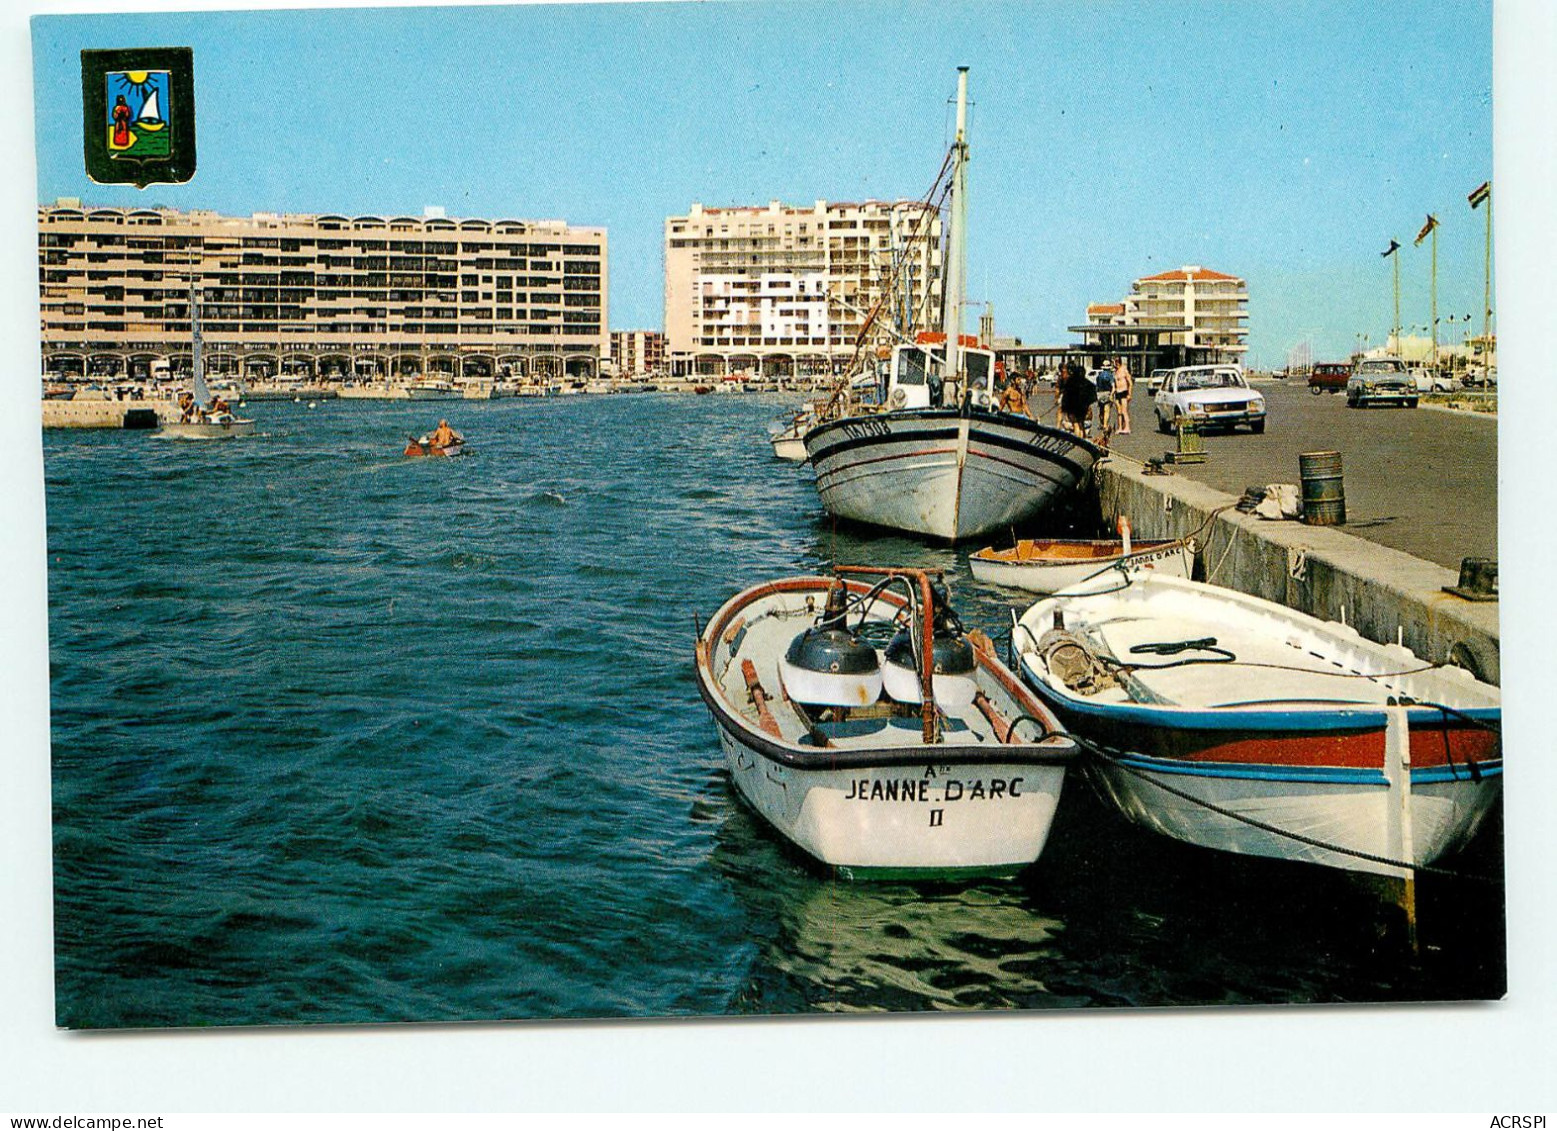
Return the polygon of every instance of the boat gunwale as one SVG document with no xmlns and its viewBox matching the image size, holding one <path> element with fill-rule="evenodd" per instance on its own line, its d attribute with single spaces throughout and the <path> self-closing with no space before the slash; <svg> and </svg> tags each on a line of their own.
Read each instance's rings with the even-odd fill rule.
<svg viewBox="0 0 1557 1131">
<path fill-rule="evenodd" d="M 950 765 L 987 764 L 1064 765 L 1079 758 L 1080 749 L 1048 705 L 1005 666 L 996 653 L 974 648 L 977 661 L 1027 713 L 1044 723 L 1047 733 L 1040 741 L 985 744 L 896 745 L 862 749 L 810 748 L 772 737 L 753 724 L 727 701 L 711 668 L 714 645 L 738 613 L 764 597 L 815 590 L 824 592 L 840 580 L 852 593 L 865 594 L 871 585 L 816 574 L 760 583 L 732 596 L 714 615 L 697 638 L 696 659 L 699 692 L 722 730 L 732 730 L 746 748 L 784 766 L 798 770 L 821 771 L 927 764 Z M 904 602 L 900 596 L 883 592 L 880 598 L 901 608 Z"/>
<path fill-rule="evenodd" d="M 1211 731 L 1260 730 L 1274 733 L 1310 731 L 1333 736 L 1342 732 L 1359 733 L 1383 728 L 1390 704 L 1382 702 L 1274 710 L 1260 707 L 1096 702 L 1040 677 L 1031 653 L 1018 650 L 1014 628 L 1010 644 L 1011 658 L 1024 683 L 1052 709 L 1095 719 L 1106 719 L 1121 727 Z M 1392 646 L 1365 638 L 1352 627 L 1328 621 L 1240 591 L 1160 574 L 1128 576 L 1127 585 L 1166 588 L 1205 601 L 1218 601 L 1250 613 L 1280 616 L 1303 631 L 1319 633 L 1346 646 L 1370 652 L 1382 661 Z M 1501 722 L 1501 689 L 1465 674 L 1469 687 L 1485 689 L 1498 696 L 1497 704 L 1461 706 L 1446 701 L 1442 707 L 1420 700 L 1406 706 L 1408 726 L 1452 730 L 1482 729 L 1478 724 Z M 1031 638 L 1030 618 L 1042 624 L 1071 603 L 1110 595 L 1112 591 L 1068 590 L 1037 600 L 1016 621 Z M 1431 664 L 1408 652 L 1423 669 L 1409 674 L 1449 680 L 1448 671 L 1464 671 Z M 1355 677 L 1371 683 L 1374 677 L 1364 675 Z"/>
</svg>

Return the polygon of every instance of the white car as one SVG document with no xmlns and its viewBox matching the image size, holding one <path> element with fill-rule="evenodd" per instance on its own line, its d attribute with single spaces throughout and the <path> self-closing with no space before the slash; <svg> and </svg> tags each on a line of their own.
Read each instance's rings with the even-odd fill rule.
<svg viewBox="0 0 1557 1131">
<path fill-rule="evenodd" d="M 1247 424 L 1254 433 L 1264 433 L 1266 420 L 1265 397 L 1251 389 L 1237 365 L 1190 366 L 1173 370 L 1167 374 L 1154 401 L 1159 430 L 1166 433 L 1176 432 L 1184 421 L 1193 421 L 1198 428 L 1217 427 L 1233 428 L 1241 424 Z"/>
<path fill-rule="evenodd" d="M 1445 393 L 1457 391 L 1461 388 L 1459 379 L 1451 374 L 1444 372 L 1434 373 L 1424 368 L 1415 368 L 1409 371 L 1417 393 Z"/>
</svg>

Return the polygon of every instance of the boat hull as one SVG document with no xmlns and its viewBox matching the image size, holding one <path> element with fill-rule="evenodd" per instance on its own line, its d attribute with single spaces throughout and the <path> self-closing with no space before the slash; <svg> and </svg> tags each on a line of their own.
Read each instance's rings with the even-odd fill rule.
<svg viewBox="0 0 1557 1131">
<path fill-rule="evenodd" d="M 1272 773 L 1271 766 L 1220 766 L 1213 771 L 1136 755 L 1111 763 L 1089 760 L 1085 772 L 1098 791 L 1134 824 L 1184 842 L 1221 851 L 1318 864 L 1346 870 L 1396 876 L 1403 870 L 1385 862 L 1401 860 L 1401 840 L 1396 836 L 1399 802 L 1382 772 L 1351 775 L 1351 780 L 1325 780 Z M 1501 794 L 1501 765 L 1480 767 L 1480 780 L 1447 778 L 1441 769 L 1410 772 L 1410 862 L 1421 867 L 1471 842 Z M 1322 844 L 1312 844 L 1260 828 L 1254 821 L 1299 834 Z M 1338 852 L 1320 845 L 1342 846 L 1351 852 Z M 1236 817 L 1209 809 L 1210 804 Z"/>
<path fill-rule="evenodd" d="M 255 430 L 256 424 L 254 420 L 240 420 L 221 423 L 174 422 L 163 425 L 157 435 L 162 438 L 184 440 L 220 440 L 252 435 Z"/>
<path fill-rule="evenodd" d="M 780 459 L 792 462 L 804 462 L 807 458 L 806 448 L 803 439 L 799 436 L 791 434 L 782 434 L 771 438 L 771 443 L 774 455 Z"/>
<path fill-rule="evenodd" d="M 873 879 L 1013 875 L 1037 860 L 1044 849 L 1064 782 L 1065 767 L 999 762 L 963 766 L 934 762 L 837 770 L 806 770 L 771 761 L 746 745 L 738 734 L 720 724 L 720 739 L 732 781 L 744 801 L 767 823 L 806 854 L 844 878 Z"/>
<path fill-rule="evenodd" d="M 975 554 L 969 557 L 969 565 L 974 578 L 984 583 L 1042 594 L 1051 594 L 1080 583 L 1107 569 L 1123 565 L 1128 569 L 1158 570 L 1170 576 L 1185 578 L 1190 576 L 1193 557 L 1186 544 L 1176 542 L 1142 548 L 1131 553 L 1127 559 L 1122 553 L 1087 559 L 1056 559 L 1002 560 Z"/>
<path fill-rule="evenodd" d="M 1022 416 L 977 411 L 965 416 L 952 409 L 916 409 L 848 417 L 814 427 L 804 438 L 823 508 L 835 516 L 949 542 L 980 536 L 1029 520 L 1078 487 L 1102 452 L 1088 441 Z"/>
<path fill-rule="evenodd" d="M 1091 753 L 1085 762 L 1086 776 L 1123 815 L 1142 827 L 1202 847 L 1399 877 L 1463 846 L 1474 837 L 1502 793 L 1502 764 L 1498 689 L 1475 681 L 1467 672 L 1428 666 L 1402 647 L 1365 641 L 1354 631 L 1241 593 L 1153 574 L 1133 576 L 1127 587 L 1093 585 L 1035 603 L 1013 630 L 1014 665 L 1029 686 Z M 1138 663 L 1121 668 L 1119 689 L 1067 681 L 1055 672 L 1078 671 L 1072 641 Z M 1166 652 L 1136 640 L 1176 641 Z M 1065 631 L 1042 642 L 1056 620 Z M 1186 666 L 1185 656 L 1206 656 L 1200 666 Z"/>
</svg>

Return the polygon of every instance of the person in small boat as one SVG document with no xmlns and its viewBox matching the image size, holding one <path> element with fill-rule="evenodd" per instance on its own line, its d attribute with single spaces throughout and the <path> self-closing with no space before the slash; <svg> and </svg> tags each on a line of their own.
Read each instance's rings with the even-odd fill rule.
<svg viewBox="0 0 1557 1131">
<path fill-rule="evenodd" d="M 210 416 L 216 416 L 230 412 L 230 407 L 226 401 L 219 395 L 213 395 L 208 412 Z"/>
<path fill-rule="evenodd" d="M 189 423 L 194 420 L 196 408 L 193 395 L 188 392 L 179 393 L 178 402 L 180 413 L 180 423 Z"/>
<path fill-rule="evenodd" d="M 460 434 L 453 430 L 446 420 L 440 420 L 438 427 L 427 438 L 428 446 L 436 448 L 445 448 L 460 440 Z"/>
</svg>

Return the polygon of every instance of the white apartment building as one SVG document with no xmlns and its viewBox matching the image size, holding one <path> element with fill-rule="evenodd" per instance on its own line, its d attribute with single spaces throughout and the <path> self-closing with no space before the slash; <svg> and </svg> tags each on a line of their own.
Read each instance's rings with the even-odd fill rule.
<svg viewBox="0 0 1557 1131">
<path fill-rule="evenodd" d="M 912 330 L 939 328 L 941 293 L 941 228 L 938 210 L 916 201 L 841 203 L 819 200 L 809 209 L 771 202 L 765 207 L 708 208 L 696 203 L 686 215 L 668 217 L 665 226 L 665 333 L 669 367 L 676 375 L 814 376 L 833 372 L 853 358 L 866 317 L 880 306 L 876 324 L 906 326 Z"/>
<path fill-rule="evenodd" d="M 1241 363 L 1247 350 L 1247 287 L 1244 279 L 1192 264 L 1178 269 L 1136 279 L 1129 294 L 1119 303 L 1095 303 L 1088 306 L 1088 325 L 1180 327 L 1180 332 L 1164 334 L 1161 343 L 1203 353 L 1209 359 Z"/>
</svg>

